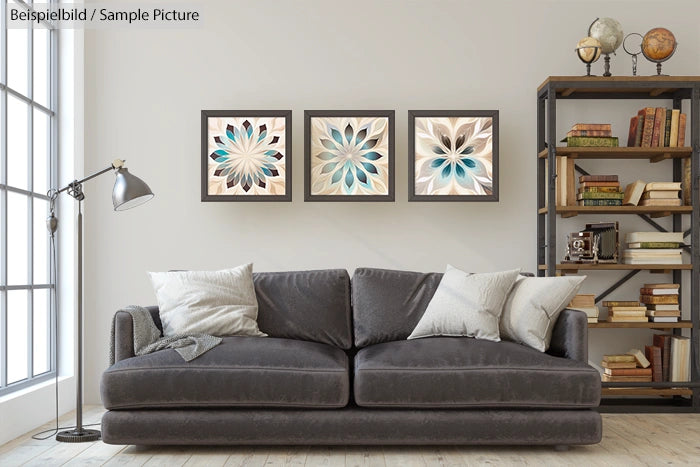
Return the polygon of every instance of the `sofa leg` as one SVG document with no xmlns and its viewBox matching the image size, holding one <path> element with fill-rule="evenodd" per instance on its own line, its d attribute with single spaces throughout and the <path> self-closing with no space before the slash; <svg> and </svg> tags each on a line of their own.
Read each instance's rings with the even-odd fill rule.
<svg viewBox="0 0 700 467">
<path fill-rule="evenodd" d="M 556 445 L 555 444 L 554 449 L 556 452 L 564 452 L 569 450 L 569 446 L 567 445 Z"/>
</svg>

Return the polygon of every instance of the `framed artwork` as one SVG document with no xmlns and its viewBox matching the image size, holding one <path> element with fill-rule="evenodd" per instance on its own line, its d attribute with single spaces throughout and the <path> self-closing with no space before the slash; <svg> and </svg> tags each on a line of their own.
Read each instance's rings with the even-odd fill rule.
<svg viewBox="0 0 700 467">
<path fill-rule="evenodd" d="M 394 201 L 394 110 L 346 111 L 305 111 L 305 201 Z"/>
<path fill-rule="evenodd" d="M 483 111 L 409 111 L 409 201 L 498 201 L 498 110 L 485 110 Z"/>
<path fill-rule="evenodd" d="M 291 201 L 291 153 L 292 143 L 291 110 L 262 110 L 258 111 L 230 110 L 201 110 L 201 201 Z"/>
</svg>

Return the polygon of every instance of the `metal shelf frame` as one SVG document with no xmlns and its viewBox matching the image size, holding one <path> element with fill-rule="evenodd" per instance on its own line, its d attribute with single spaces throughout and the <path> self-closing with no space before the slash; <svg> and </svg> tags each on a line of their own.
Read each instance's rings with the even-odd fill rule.
<svg viewBox="0 0 700 467">
<path fill-rule="evenodd" d="M 556 171 L 557 143 L 557 100 L 562 99 L 654 99 L 672 100 L 674 109 L 681 109 L 683 100 L 690 100 L 690 106 L 687 125 L 690 134 L 691 162 L 691 200 L 692 210 L 688 213 L 671 212 L 673 231 L 682 231 L 682 215 L 690 215 L 691 229 L 685 234 L 690 236 L 691 275 L 690 292 L 691 381 L 686 387 L 692 387 L 693 393 L 688 404 L 691 411 L 700 413 L 700 300 L 700 76 L 669 77 L 665 76 L 639 77 L 573 77 L 551 76 L 540 85 L 537 92 L 537 265 L 547 265 L 545 269 L 536 268 L 538 276 L 555 276 L 557 272 L 556 248 L 557 242 Z M 635 275 L 636 270 L 628 273 L 602 294 L 596 297 L 597 302 Z M 673 180 L 682 180 L 682 158 L 673 158 Z M 630 412 L 646 411 L 652 408 L 655 401 L 651 400 L 642 405 L 619 406 L 623 410 L 628 407 Z M 672 273 L 674 283 L 681 283 L 683 269 L 674 269 Z M 637 214 L 658 230 L 666 231 L 646 215 Z M 621 150 L 619 160 L 629 159 Z M 686 404 L 682 398 L 674 398 L 678 404 Z M 616 159 L 614 149 L 607 159 Z M 682 329 L 673 329 L 674 334 L 680 334 Z M 545 204 L 545 186 L 549 187 Z"/>
</svg>

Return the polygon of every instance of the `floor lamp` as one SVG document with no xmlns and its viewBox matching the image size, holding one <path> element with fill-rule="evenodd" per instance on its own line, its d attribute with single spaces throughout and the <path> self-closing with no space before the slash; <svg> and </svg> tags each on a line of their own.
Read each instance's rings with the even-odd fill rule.
<svg viewBox="0 0 700 467">
<path fill-rule="evenodd" d="M 54 235 L 58 226 L 58 221 L 54 214 L 55 201 L 60 193 L 66 192 L 78 201 L 77 226 L 77 267 L 78 277 L 77 292 L 78 296 L 77 309 L 78 334 L 77 338 L 78 366 L 76 386 L 76 425 L 74 429 L 59 432 L 56 436 L 56 441 L 67 442 L 80 442 L 95 441 L 101 438 L 100 430 L 84 429 L 82 424 L 83 380 L 83 298 L 82 294 L 83 278 L 82 262 L 83 258 L 82 227 L 82 202 L 85 197 L 82 188 L 83 183 L 107 172 L 114 171 L 116 178 L 112 194 L 112 198 L 115 212 L 132 208 L 144 203 L 154 196 L 147 184 L 137 177 L 129 173 L 124 166 L 125 161 L 117 159 L 109 167 L 80 180 L 75 180 L 62 189 L 49 191 L 50 205 L 50 214 L 47 220 L 47 226 L 52 236 Z"/>
</svg>

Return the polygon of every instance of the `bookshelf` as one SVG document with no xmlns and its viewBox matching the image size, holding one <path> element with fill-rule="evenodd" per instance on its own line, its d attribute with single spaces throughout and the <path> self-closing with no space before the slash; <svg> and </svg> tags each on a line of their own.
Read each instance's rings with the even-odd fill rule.
<svg viewBox="0 0 700 467">
<path fill-rule="evenodd" d="M 628 329 L 662 330 L 678 335 L 690 332 L 691 346 L 691 373 L 689 382 L 617 383 L 602 382 L 601 411 L 618 412 L 700 412 L 700 155 L 700 76 L 600 77 L 582 77 L 550 76 L 537 88 L 537 276 L 550 276 L 580 273 L 593 274 L 597 271 L 620 271 L 623 276 L 596 298 L 596 303 L 641 271 L 671 274 L 674 283 L 681 283 L 682 274 L 690 274 L 690 290 L 681 291 L 685 296 L 689 291 L 689 318 L 676 323 L 620 323 L 598 322 L 589 324 L 589 329 L 608 329 L 604 333 L 624 332 Z M 590 99 L 632 99 L 652 101 L 662 99 L 671 100 L 674 109 L 680 109 L 684 100 L 690 103 L 686 130 L 690 143 L 689 147 L 662 147 L 652 148 L 630 147 L 557 147 L 557 101 L 561 99 L 585 100 Z M 666 160 L 673 161 L 673 181 L 681 181 L 683 172 L 682 163 L 687 159 L 691 160 L 692 200 L 691 206 L 556 206 L 556 177 L 557 157 L 564 157 L 570 160 L 614 160 L 654 164 Z M 690 264 L 592 264 L 558 263 L 557 252 L 557 241 L 565 241 L 563 233 L 557 231 L 558 218 L 595 215 L 615 214 L 622 225 L 626 216 L 639 216 L 656 229 L 664 229 L 652 219 L 670 216 L 674 231 L 682 231 L 683 219 L 690 218 L 690 250 Z"/>
</svg>

